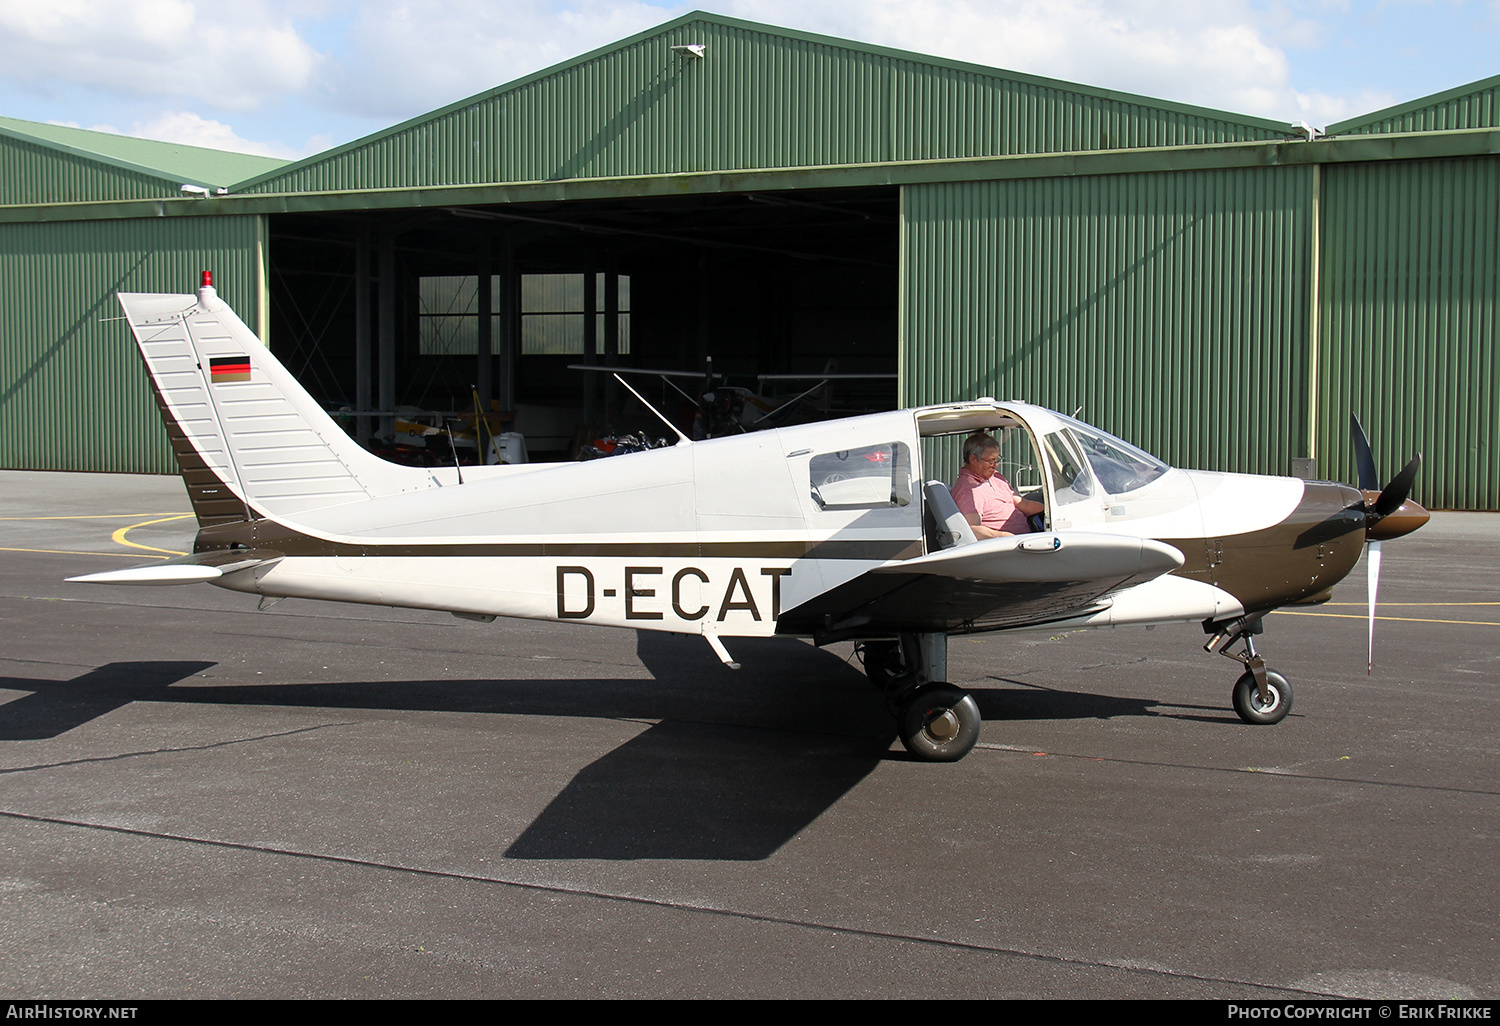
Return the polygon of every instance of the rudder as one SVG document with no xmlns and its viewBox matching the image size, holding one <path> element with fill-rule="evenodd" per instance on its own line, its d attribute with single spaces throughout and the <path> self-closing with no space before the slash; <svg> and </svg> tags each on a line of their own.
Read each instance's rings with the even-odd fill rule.
<svg viewBox="0 0 1500 1026">
<path fill-rule="evenodd" d="M 370 454 L 344 432 L 206 283 L 196 295 L 122 294 L 118 296 L 143 358 L 200 526 L 265 516 L 276 517 L 435 486 L 437 482 L 426 470 L 397 466 Z"/>
</svg>

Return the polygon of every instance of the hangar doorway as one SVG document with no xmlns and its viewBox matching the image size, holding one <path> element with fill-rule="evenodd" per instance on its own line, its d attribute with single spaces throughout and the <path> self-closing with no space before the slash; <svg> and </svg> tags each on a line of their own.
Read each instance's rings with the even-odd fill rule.
<svg viewBox="0 0 1500 1026">
<path fill-rule="evenodd" d="M 790 416 L 806 420 L 891 409 L 896 405 L 899 189 L 878 188 L 708 195 L 692 197 L 275 215 L 269 218 L 270 341 L 274 352 L 359 440 L 378 448 L 408 424 L 472 413 L 475 401 L 525 438 L 533 459 L 572 459 L 581 441 L 613 431 L 671 434 L 607 374 L 574 369 L 581 364 L 662 370 L 688 375 L 671 381 L 694 398 L 703 392 L 710 363 L 716 385 L 746 389 L 772 406 L 813 388 Z M 671 418 L 691 428 L 693 404 L 656 376 L 631 376 L 631 383 Z"/>
</svg>

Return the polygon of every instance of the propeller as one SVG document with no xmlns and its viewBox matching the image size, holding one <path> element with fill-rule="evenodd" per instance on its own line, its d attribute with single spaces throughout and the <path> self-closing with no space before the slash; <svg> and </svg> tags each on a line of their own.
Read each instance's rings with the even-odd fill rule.
<svg viewBox="0 0 1500 1026">
<path fill-rule="evenodd" d="M 1381 541 L 1409 534 L 1427 522 L 1429 515 L 1425 509 L 1408 498 L 1422 460 L 1420 452 L 1382 489 L 1379 484 L 1379 477 L 1368 438 L 1356 415 L 1351 413 L 1351 428 L 1360 488 L 1364 495 L 1363 509 L 1367 542 L 1368 675 L 1373 674 L 1373 635 L 1381 561 Z"/>
</svg>

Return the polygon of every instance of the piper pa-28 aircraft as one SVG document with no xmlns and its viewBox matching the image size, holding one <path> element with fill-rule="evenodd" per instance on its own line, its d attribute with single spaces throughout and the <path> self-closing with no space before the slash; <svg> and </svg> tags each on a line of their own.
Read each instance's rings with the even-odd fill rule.
<svg viewBox="0 0 1500 1026">
<path fill-rule="evenodd" d="M 1407 498 L 1420 457 L 1380 491 L 1364 433 L 1356 429 L 1362 492 L 1344 484 L 1175 469 L 1094 427 L 1034 405 L 986 398 L 691 442 L 585 463 L 415 469 L 382 461 L 345 434 L 217 296 L 206 275 L 198 295 L 121 294 L 200 525 L 192 554 L 147 566 L 72 578 L 82 582 L 144 585 L 204 582 L 273 599 L 295 597 L 441 610 L 485 622 L 500 615 L 702 635 L 724 663 L 736 669 L 725 639 L 779 635 L 859 643 L 869 677 L 889 693 L 906 749 L 922 760 L 956 761 L 977 743 L 981 718 L 972 696 L 946 682 L 947 638 L 953 634 L 1193 622 L 1211 636 L 1206 646 L 1245 664 L 1231 697 L 1242 720 L 1277 723 L 1291 708 L 1292 689 L 1255 651 L 1263 615 L 1281 606 L 1324 600 L 1371 542 L 1371 619 L 1379 540 L 1411 532 L 1428 513 Z M 942 482 L 922 465 L 922 439 L 984 429 L 1003 437 L 1045 502 L 1043 531 L 979 541 Z"/>
</svg>

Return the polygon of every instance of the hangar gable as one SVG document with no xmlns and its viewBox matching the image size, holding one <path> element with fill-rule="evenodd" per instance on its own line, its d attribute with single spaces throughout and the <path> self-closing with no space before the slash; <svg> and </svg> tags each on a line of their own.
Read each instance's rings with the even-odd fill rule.
<svg viewBox="0 0 1500 1026">
<path fill-rule="evenodd" d="M 1284 139 L 1295 132 L 1284 124 L 697 12 L 296 164 L 240 183 L 236 192 L 291 193 L 524 182 L 869 163 Z"/>
</svg>

